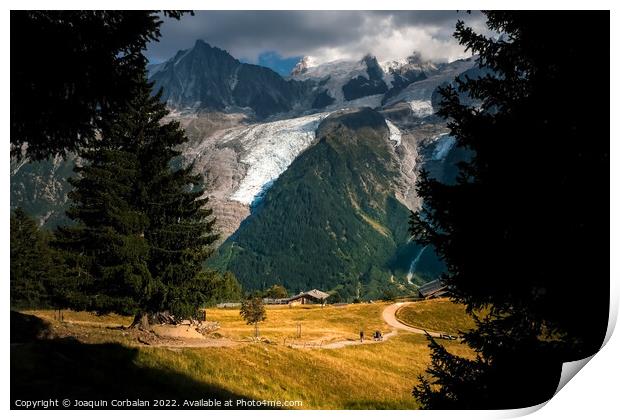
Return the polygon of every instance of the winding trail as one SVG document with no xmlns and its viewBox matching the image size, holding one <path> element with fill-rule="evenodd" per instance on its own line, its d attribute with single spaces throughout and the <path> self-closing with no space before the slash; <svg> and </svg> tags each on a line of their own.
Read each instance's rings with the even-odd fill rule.
<svg viewBox="0 0 620 420">
<path fill-rule="evenodd" d="M 415 302 L 403 302 L 401 303 L 395 303 L 385 307 L 382 313 L 382 318 L 390 327 L 395 328 L 390 332 L 385 334 L 382 341 L 375 341 L 371 339 L 368 339 L 363 342 L 356 340 L 344 340 L 332 342 L 325 344 L 319 343 L 293 344 L 289 344 L 289 347 L 299 349 L 304 348 L 337 349 L 350 346 L 377 344 L 387 340 L 398 334 L 398 329 L 412 333 L 425 335 L 428 334 L 432 337 L 437 338 L 441 338 L 441 333 L 434 331 L 430 331 L 406 325 L 398 320 L 395 315 L 397 310 L 401 307 L 406 305 L 415 304 Z"/>
<path fill-rule="evenodd" d="M 384 310 L 382 315 L 385 322 L 392 327 L 398 329 L 418 334 L 422 334 L 424 335 L 428 334 L 432 337 L 439 338 L 441 334 L 438 332 L 433 331 L 429 331 L 419 328 L 409 326 L 399 321 L 396 317 L 396 311 L 401 307 L 406 305 L 415 304 L 415 302 L 404 302 L 402 303 L 397 303 L 387 306 Z"/>
<path fill-rule="evenodd" d="M 415 302 L 403 302 L 389 305 L 384 308 L 382 312 L 382 319 L 391 327 L 391 331 L 383 335 L 383 340 L 377 341 L 371 338 L 366 339 L 362 342 L 356 339 L 343 340 L 325 343 L 321 342 L 317 343 L 296 343 L 284 344 L 291 348 L 302 349 L 338 349 L 351 346 L 377 344 L 390 339 L 398 334 L 399 330 L 424 335 L 428 334 L 433 337 L 437 338 L 441 338 L 441 333 L 434 331 L 429 331 L 402 323 L 396 317 L 396 313 L 399 308 L 408 305 L 415 304 Z M 202 338 L 195 334 L 192 336 L 173 337 L 162 334 L 162 331 L 154 331 L 156 332 L 144 333 L 144 337 L 140 336 L 136 337 L 139 346 L 164 347 L 171 348 L 206 347 L 230 347 L 250 343 L 245 341 L 237 341 L 226 338 Z M 63 324 L 73 324 L 86 326 L 101 325 L 90 322 L 73 320 L 71 321 L 64 321 Z M 121 325 L 110 324 L 103 327 L 114 329 L 123 328 Z"/>
</svg>

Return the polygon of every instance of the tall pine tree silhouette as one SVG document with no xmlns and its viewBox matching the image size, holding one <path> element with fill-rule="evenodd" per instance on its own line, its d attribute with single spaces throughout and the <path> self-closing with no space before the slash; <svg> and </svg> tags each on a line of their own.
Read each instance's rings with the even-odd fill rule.
<svg viewBox="0 0 620 420">
<path fill-rule="evenodd" d="M 443 100 L 439 114 L 446 118 L 459 147 L 469 150 L 473 158 L 460 164 L 460 175 L 454 184 L 444 185 L 423 172 L 416 189 L 425 202 L 422 211 L 411 216 L 411 231 L 415 239 L 434 246 L 448 266 L 444 279 L 456 301 L 466 304 L 469 312 L 488 307 L 488 315 L 478 320 L 476 329 L 464 335 L 464 341 L 478 353 L 475 361 L 456 357 L 431 339 L 432 365 L 412 392 L 425 408 L 514 408 L 539 404 L 552 396 L 557 386 L 563 362 L 588 357 L 600 348 L 606 331 L 609 306 L 609 20 L 608 12 L 487 12 L 487 27 L 504 35 L 496 41 L 458 23 L 455 36 L 469 50 L 478 55 L 478 63 L 493 73 L 480 79 L 456 80 L 454 86 L 442 89 Z M 589 76 L 583 73 L 586 63 L 596 63 Z M 476 102 L 468 105 L 460 100 L 466 94 Z"/>
<path fill-rule="evenodd" d="M 88 300 L 88 308 L 100 313 L 115 312 L 134 315 L 136 325 L 147 327 L 150 322 L 164 319 L 194 317 L 200 305 L 208 300 L 210 274 L 202 270 L 202 264 L 212 250 L 210 246 L 218 237 L 212 233 L 214 220 L 206 206 L 201 176 L 192 174 L 192 167 L 181 167 L 179 146 L 188 140 L 177 121 L 162 122 L 168 112 L 157 95 L 151 96 L 151 87 L 143 73 L 141 81 L 133 91 L 130 103 L 112 113 L 103 126 L 100 140 L 96 148 L 85 154 L 87 165 L 75 169 L 79 177 L 70 181 L 75 189 L 69 195 L 74 204 L 67 212 L 77 225 L 59 228 L 57 244 L 72 253 L 77 266 L 84 269 L 81 285 L 82 296 Z"/>
</svg>

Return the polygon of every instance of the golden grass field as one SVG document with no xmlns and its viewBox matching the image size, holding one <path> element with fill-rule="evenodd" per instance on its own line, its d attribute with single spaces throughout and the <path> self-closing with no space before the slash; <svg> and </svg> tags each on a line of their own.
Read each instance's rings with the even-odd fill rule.
<svg viewBox="0 0 620 420">
<path fill-rule="evenodd" d="M 474 319 L 465 312 L 465 305 L 453 303 L 448 298 L 441 298 L 430 300 L 422 301 L 399 308 L 396 313 L 396 318 L 403 323 L 410 326 L 437 332 L 456 334 L 460 331 L 468 331 L 475 327 Z"/>
<path fill-rule="evenodd" d="M 258 326 L 262 337 L 280 344 L 303 343 L 317 344 L 343 340 L 358 340 L 360 328 L 364 330 L 369 337 L 374 330 L 389 331 L 387 324 L 383 322 L 381 313 L 386 304 L 359 304 L 343 306 L 330 306 L 310 305 L 289 307 L 285 305 L 275 305 L 267 307 L 267 319 Z M 221 326 L 219 333 L 226 337 L 234 339 L 249 339 L 254 333 L 253 328 L 249 327 L 239 316 L 239 309 L 207 309 L 207 320 L 219 322 Z M 297 337 L 297 326 L 301 324 L 301 338 Z"/>
<path fill-rule="evenodd" d="M 375 303 L 322 308 L 318 306 L 296 307 L 267 307 L 267 319 L 259 328 L 264 341 L 252 341 L 253 327 L 242 320 L 237 309 L 207 309 L 207 320 L 220 322 L 221 327 L 215 335 L 235 342 L 235 346 L 201 348 L 145 346 L 132 341 L 131 333 L 117 327 L 130 324 L 131 318 L 116 316 L 98 317 L 89 313 L 64 312 L 64 322 L 53 320 L 53 311 L 28 311 L 33 315 L 45 319 L 64 336 L 73 335 L 81 342 L 90 344 L 117 343 L 122 348 L 131 349 L 131 370 L 168 375 L 181 383 L 185 381 L 252 399 L 263 400 L 302 400 L 302 409 L 416 409 L 417 404 L 410 392 L 431 360 L 426 338 L 422 335 L 401 331 L 395 336 L 381 343 L 333 349 L 307 348 L 292 348 L 288 346 L 291 341 L 315 343 L 359 339 L 359 328 L 364 328 L 368 337 L 377 328 L 386 333 L 390 331 L 380 316 L 387 303 Z M 450 308 L 450 301 L 423 302 L 425 319 L 445 317 L 434 324 L 451 331 L 464 324 L 456 315 L 463 312 L 460 307 Z M 26 348 L 14 356 L 12 347 L 12 376 L 15 362 L 24 379 L 31 382 L 37 378 L 45 390 L 45 380 L 53 381 L 58 378 L 46 378 L 40 367 L 30 368 L 20 361 L 34 356 L 35 347 Z M 466 357 L 474 355 L 466 346 L 454 341 L 442 341 L 450 351 Z M 143 387 L 148 392 L 148 381 L 142 382 L 138 374 L 132 374 L 132 389 Z M 295 338 L 298 323 L 302 324 L 302 338 Z M 92 360 L 100 360 L 106 357 L 98 353 Z M 105 369 L 95 375 L 106 376 Z"/>
</svg>

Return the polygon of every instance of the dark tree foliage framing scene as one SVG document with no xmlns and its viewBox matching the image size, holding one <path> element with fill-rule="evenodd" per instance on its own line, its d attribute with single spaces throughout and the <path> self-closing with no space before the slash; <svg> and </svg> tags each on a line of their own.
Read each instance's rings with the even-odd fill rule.
<svg viewBox="0 0 620 420">
<path fill-rule="evenodd" d="M 424 173 L 416 185 L 425 204 L 421 212 L 411 214 L 411 231 L 415 239 L 433 245 L 449 267 L 443 277 L 455 300 L 466 304 L 469 311 L 489 307 L 489 313 L 477 320 L 477 328 L 463 337 L 480 357 L 472 361 L 452 356 L 436 343 L 432 343 L 433 366 L 429 371 L 433 379 L 425 379 L 413 392 L 428 408 L 496 408 L 530 406 L 548 400 L 556 390 L 562 362 L 584 358 L 598 350 L 605 336 L 609 311 L 608 218 L 601 213 L 609 208 L 609 125 L 605 123 L 587 128 L 579 122 L 604 118 L 595 107 L 577 108 L 576 103 L 609 103 L 609 89 L 592 90 L 590 86 L 576 85 L 574 63 L 591 42 L 581 34 L 565 30 L 578 24 L 596 39 L 607 40 L 609 31 L 596 19 L 582 19 L 572 13 L 561 14 L 559 19 L 548 19 L 545 13 L 488 12 L 488 27 L 507 36 L 499 41 L 488 39 L 458 23 L 455 36 L 478 56 L 479 63 L 494 71 L 483 79 L 458 81 L 457 86 L 443 89 L 439 114 L 447 119 L 458 146 L 471 150 L 473 158 L 461 164 L 459 178 L 453 186 L 440 183 Z M 581 302 L 579 312 L 566 303 L 574 298 L 572 286 L 584 279 L 601 294 L 595 299 Z M 526 142 L 535 146 L 535 153 L 527 158 L 527 171 L 519 170 L 524 158 L 517 152 Z M 458 92 L 468 93 L 478 103 L 469 106 L 462 104 Z M 576 191 L 591 191 L 587 200 L 575 200 Z M 553 33 L 566 33 L 566 37 L 560 45 L 553 41 Z M 433 390 L 431 384 L 441 384 L 441 391 Z M 514 357 L 526 353 L 528 358 Z"/>
<path fill-rule="evenodd" d="M 11 11 L 10 183 L 10 395 L 12 409 L 211 409 L 507 409 L 531 407 L 549 401 L 557 390 L 563 363 L 591 357 L 603 346 L 610 310 L 610 102 L 609 11 Z M 597 81 L 584 75 L 584 53 L 597 47 Z M 37 39 L 37 55 L 29 46 Z"/>
</svg>

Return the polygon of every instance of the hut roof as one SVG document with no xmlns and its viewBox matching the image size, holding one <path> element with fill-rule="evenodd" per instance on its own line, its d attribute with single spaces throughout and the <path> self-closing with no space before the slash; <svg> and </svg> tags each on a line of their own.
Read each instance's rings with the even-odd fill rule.
<svg viewBox="0 0 620 420">
<path fill-rule="evenodd" d="M 437 279 L 427 283 L 419 287 L 419 292 L 422 297 L 437 296 L 445 293 L 446 286 L 441 280 Z"/>
<path fill-rule="evenodd" d="M 316 289 L 311 290 L 306 292 L 302 292 L 296 295 L 291 297 L 287 300 L 292 301 L 299 299 L 303 297 L 310 297 L 317 300 L 323 300 L 329 297 L 330 295 L 317 289 Z"/>
</svg>

